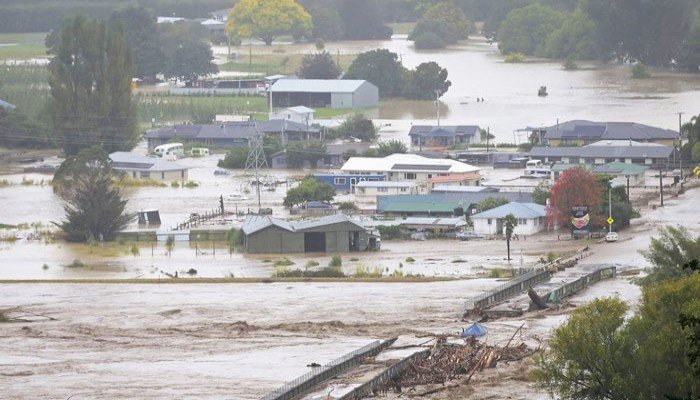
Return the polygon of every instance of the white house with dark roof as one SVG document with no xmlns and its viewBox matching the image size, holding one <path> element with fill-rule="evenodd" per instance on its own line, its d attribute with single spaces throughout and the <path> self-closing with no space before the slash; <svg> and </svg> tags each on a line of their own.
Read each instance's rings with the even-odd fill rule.
<svg viewBox="0 0 700 400">
<path fill-rule="evenodd" d="M 512 214 L 517 220 L 517 225 L 514 229 L 514 234 L 521 235 L 528 235 L 538 233 L 546 228 L 546 208 L 542 204 L 511 202 L 509 203 L 483 212 L 475 214 L 470 217 L 473 223 L 474 230 L 477 234 L 486 235 L 499 235 L 504 234 L 503 220 L 507 215 Z"/>
<path fill-rule="evenodd" d="M 404 195 L 418 194 L 418 187 L 415 182 L 403 181 L 361 181 L 355 184 L 355 193 L 358 198 L 369 200 L 376 202 L 377 196 Z"/>
<path fill-rule="evenodd" d="M 183 166 L 167 160 L 157 157 L 142 156 L 127 152 L 114 152 L 109 155 L 111 167 L 115 170 L 123 172 L 129 177 L 133 179 L 149 179 L 161 182 L 171 182 L 176 181 L 183 182 L 188 179 L 188 171 L 189 167 Z"/>
<path fill-rule="evenodd" d="M 530 154 L 531 159 L 538 159 L 546 163 L 552 163 L 557 162 L 565 164 L 584 165 L 601 165 L 616 162 L 651 166 L 668 164 L 674 153 L 674 147 L 652 143 L 645 143 L 627 140 L 604 140 L 580 147 L 532 147 Z"/>
<path fill-rule="evenodd" d="M 413 125 L 409 132 L 411 143 L 414 148 L 434 147 L 442 147 L 457 144 L 476 144 L 481 143 L 481 137 L 479 127 L 475 125 L 441 125 L 437 126 L 429 125 Z"/>
<path fill-rule="evenodd" d="M 365 80 L 324 79 L 279 79 L 271 87 L 272 102 L 274 107 L 291 107 L 295 106 L 318 107 L 327 107 L 339 109 L 377 108 L 379 101 L 378 87 Z"/>
<path fill-rule="evenodd" d="M 673 146 L 675 140 L 678 140 L 678 132 L 670 130 L 632 122 L 600 122 L 584 120 L 573 120 L 547 127 L 535 128 L 527 128 L 527 130 L 539 134 L 540 142 L 548 144 L 549 146 L 576 145 L 580 146 L 603 140 L 631 140 L 639 142 L 649 142 L 669 146 Z"/>
</svg>

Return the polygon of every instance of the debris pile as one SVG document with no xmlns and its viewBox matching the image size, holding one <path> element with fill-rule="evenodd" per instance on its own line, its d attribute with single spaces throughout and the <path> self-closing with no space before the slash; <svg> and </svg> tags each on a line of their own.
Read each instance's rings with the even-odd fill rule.
<svg viewBox="0 0 700 400">
<path fill-rule="evenodd" d="M 506 362 L 520 360 L 534 353 L 535 350 L 531 349 L 524 343 L 513 347 L 507 347 L 488 346 L 472 338 L 461 345 L 447 343 L 446 337 L 439 337 L 432 349 L 429 356 L 412 362 L 408 366 L 394 381 L 392 385 L 396 389 L 433 384 L 444 384 L 463 375 L 467 376 L 463 383 L 468 383 L 474 373 L 485 368 L 494 368 L 500 360 Z"/>
</svg>

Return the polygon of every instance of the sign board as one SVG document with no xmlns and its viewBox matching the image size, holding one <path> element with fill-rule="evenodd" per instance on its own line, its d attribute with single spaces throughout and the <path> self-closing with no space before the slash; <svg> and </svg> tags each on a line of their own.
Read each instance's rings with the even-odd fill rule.
<svg viewBox="0 0 700 400">
<path fill-rule="evenodd" d="M 612 225 L 613 224 L 615 220 L 611 217 L 610 217 L 605 221 L 610 225 Z"/>
<path fill-rule="evenodd" d="M 587 235 L 589 232 L 588 228 L 590 221 L 590 217 L 589 210 L 588 206 L 572 206 L 571 218 L 572 232 L 575 235 Z"/>
</svg>

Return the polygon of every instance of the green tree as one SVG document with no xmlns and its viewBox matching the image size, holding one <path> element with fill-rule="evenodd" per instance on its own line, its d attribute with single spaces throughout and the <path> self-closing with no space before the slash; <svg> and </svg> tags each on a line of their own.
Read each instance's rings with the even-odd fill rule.
<svg viewBox="0 0 700 400">
<path fill-rule="evenodd" d="M 307 54 L 302 57 L 300 68 L 298 72 L 299 77 L 307 79 L 337 79 L 341 72 L 332 55 L 326 51 L 315 53 Z"/>
<path fill-rule="evenodd" d="M 155 16 L 148 10 L 141 6 L 131 6 L 127 8 L 112 12 L 109 19 L 111 25 L 120 25 L 123 27 L 125 39 L 128 44 L 134 68 L 134 76 L 145 79 L 154 80 L 159 73 L 163 72 L 164 68 L 164 58 L 162 50 L 160 46 L 157 26 Z"/>
<path fill-rule="evenodd" d="M 557 30 L 561 27 L 563 18 L 562 14 L 558 11 L 540 4 L 541 3 L 534 3 L 523 8 L 510 11 L 498 31 L 498 46 L 502 54 L 507 54 L 520 52 L 529 55 L 545 55 L 545 41 L 550 33 Z"/>
<path fill-rule="evenodd" d="M 299 0 L 299 2 L 312 17 L 312 37 L 328 41 L 333 40 L 338 40 L 342 38 L 344 34 L 343 23 L 338 8 L 337 2 L 324 0 Z"/>
<path fill-rule="evenodd" d="M 596 25 L 582 9 L 577 9 L 565 19 L 561 27 L 555 30 L 546 37 L 544 53 L 547 57 L 554 58 L 560 58 L 569 60 L 592 59 L 597 57 L 596 34 Z"/>
<path fill-rule="evenodd" d="M 304 168 L 306 163 L 311 168 L 316 168 L 318 161 L 323 159 L 326 154 L 326 148 L 325 143 L 317 140 L 309 140 L 311 141 L 299 142 L 293 142 L 288 145 L 286 156 L 288 166 L 292 168 Z"/>
<path fill-rule="evenodd" d="M 344 39 L 351 40 L 387 39 L 391 37 L 392 33 L 392 29 L 383 24 L 379 6 L 379 0 L 340 0 L 339 9 L 340 16 L 344 29 Z"/>
<path fill-rule="evenodd" d="M 505 232 L 506 239 L 507 245 L 507 259 L 510 263 L 511 258 L 510 255 L 510 244 L 514 230 L 517 225 L 517 220 L 513 214 L 507 214 L 503 219 L 503 225 Z"/>
<path fill-rule="evenodd" d="M 335 192 L 332 186 L 318 180 L 312 176 L 308 176 L 301 182 L 299 186 L 288 190 L 284 198 L 283 203 L 285 207 L 290 208 L 311 201 L 323 201 L 327 202 L 332 201 L 335 195 Z"/>
<path fill-rule="evenodd" d="M 416 49 L 437 49 L 444 48 L 446 45 L 444 41 L 435 33 L 431 31 L 425 31 L 412 36 L 412 40 L 414 41 L 414 45 Z"/>
<path fill-rule="evenodd" d="M 67 156 L 75 155 L 82 149 L 98 144 L 108 152 L 120 150 L 131 150 L 138 140 L 139 136 L 136 127 L 136 115 L 131 95 L 131 84 L 133 73 L 131 61 L 122 30 L 120 26 L 107 26 L 103 23 L 92 21 L 83 16 L 78 16 L 65 23 L 60 33 L 60 38 L 49 50 L 53 56 L 49 64 L 50 77 L 49 82 L 51 96 L 48 106 L 49 114 L 55 131 Z"/>
<path fill-rule="evenodd" d="M 476 209 L 478 213 L 482 212 L 504 205 L 509 203 L 508 199 L 501 197 L 488 197 L 477 204 Z"/>
<path fill-rule="evenodd" d="M 81 164 L 79 168 L 72 169 L 72 173 L 67 178 L 71 185 L 65 185 L 58 193 L 65 202 L 66 220 L 57 225 L 64 231 L 67 240 L 73 242 L 87 242 L 95 240 L 113 241 L 117 232 L 124 229 L 135 216 L 126 212 L 127 201 L 122 198 L 119 189 L 115 187 L 113 182 L 114 174 L 108 163 L 101 159 L 91 159 L 86 164 Z M 78 165 L 75 161 L 80 160 L 84 161 L 89 158 L 83 153 L 67 162 Z"/>
<path fill-rule="evenodd" d="M 383 141 L 379 142 L 377 152 L 379 157 L 384 157 L 392 154 L 407 153 L 408 151 L 406 144 L 401 141 L 397 139 L 391 139 L 393 140 Z"/>
<path fill-rule="evenodd" d="M 417 65 L 417 68 L 409 73 L 409 78 L 403 90 L 403 97 L 411 99 L 434 100 L 437 96 L 439 97 L 446 93 L 452 83 L 447 79 L 448 75 L 448 71 L 434 62 L 428 62 Z"/>
<path fill-rule="evenodd" d="M 644 285 L 648 285 L 660 282 L 666 280 L 677 280 L 688 276 L 692 271 L 683 268 L 685 263 L 689 260 L 696 260 L 700 259 L 700 236 L 693 237 L 687 229 L 681 226 L 676 227 L 668 226 L 660 229 L 660 236 L 652 238 L 649 249 L 642 252 L 644 256 L 651 265 L 648 275 L 639 280 Z"/>
<path fill-rule="evenodd" d="M 687 37 L 682 46 L 680 60 L 680 65 L 689 72 L 696 73 L 700 72 L 700 15 L 698 15 L 693 22 L 689 31 Z"/>
<path fill-rule="evenodd" d="M 384 97 L 399 97 L 402 93 L 405 80 L 408 72 L 401 64 L 398 60 L 398 55 L 385 49 L 378 49 L 362 53 L 351 63 L 343 79 L 362 79 L 367 80 L 378 87 L 380 95 Z"/>
<path fill-rule="evenodd" d="M 416 47 L 421 48 L 417 39 L 422 35 L 430 34 L 431 33 L 439 38 L 444 45 L 454 44 L 461 40 L 468 38 L 470 27 L 470 23 L 460 8 L 450 1 L 437 3 L 427 8 L 419 20 L 409 36 L 409 40 L 416 40 Z"/>
<path fill-rule="evenodd" d="M 160 24 L 159 29 L 160 44 L 162 48 L 164 64 L 161 72 L 168 78 L 174 78 L 189 82 L 196 82 L 201 77 L 210 75 L 218 72 L 218 67 L 212 62 L 214 58 L 210 44 L 207 38 L 206 30 L 199 23 L 179 22 L 168 24 Z"/>
<path fill-rule="evenodd" d="M 371 120 L 367 118 L 363 115 L 358 113 L 351 116 L 340 125 L 336 130 L 334 136 L 346 139 L 355 138 L 364 141 L 371 141 L 377 138 L 377 129 Z"/>
<path fill-rule="evenodd" d="M 250 147 L 237 147 L 232 149 L 227 153 L 225 157 L 217 162 L 217 166 L 222 168 L 233 169 L 241 169 L 245 168 L 247 158 L 250 151 Z"/>
<path fill-rule="evenodd" d="M 266 45 L 270 45 L 279 36 L 287 34 L 300 33 L 307 36 L 312 30 L 312 20 L 310 15 L 297 3 L 293 0 L 241 0 L 231 10 L 228 17 L 227 28 L 229 34 L 244 38 L 257 38 L 263 41 Z"/>
<path fill-rule="evenodd" d="M 548 185 L 543 181 L 538 184 L 534 190 L 532 194 L 532 201 L 537 204 L 546 205 L 547 200 L 551 197 L 551 192 Z"/>
<path fill-rule="evenodd" d="M 700 162 L 700 147 L 697 146 L 700 144 L 700 115 L 691 117 L 689 122 L 683 124 L 682 129 L 683 137 L 687 139 L 687 144 L 682 147 L 682 156 L 687 159 L 689 158 L 696 162 Z"/>
<path fill-rule="evenodd" d="M 33 118 L 30 119 L 27 115 L 16 110 L 10 110 L 0 106 L 0 142 L 5 147 L 44 148 L 56 146 L 48 131 L 42 128 Z"/>
</svg>

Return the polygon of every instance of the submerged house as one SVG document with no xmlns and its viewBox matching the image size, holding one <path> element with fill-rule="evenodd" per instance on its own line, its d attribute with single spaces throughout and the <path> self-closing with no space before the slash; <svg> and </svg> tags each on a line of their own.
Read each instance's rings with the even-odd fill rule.
<svg viewBox="0 0 700 400">
<path fill-rule="evenodd" d="M 353 252 L 377 250 L 380 245 L 379 236 L 365 229 L 363 225 L 344 215 L 339 214 L 318 219 L 296 222 L 289 222 L 268 216 L 248 216 L 243 224 L 244 244 L 247 253 L 304 253 Z"/>
<path fill-rule="evenodd" d="M 540 204 L 530 203 L 510 202 L 510 203 L 470 216 L 473 223 L 475 233 L 483 235 L 500 235 L 504 234 L 503 220 L 507 215 L 512 214 L 517 220 L 517 225 L 514 229 L 514 234 L 519 235 L 528 235 L 538 233 L 546 228 L 546 207 Z"/>
<path fill-rule="evenodd" d="M 618 162 L 650 166 L 667 165 L 674 154 L 674 147 L 652 143 L 645 143 L 626 140 L 603 140 L 581 147 L 533 147 L 530 153 L 530 158 L 540 160 L 546 163 L 556 163 L 593 166 Z"/>
<path fill-rule="evenodd" d="M 629 140 L 641 142 L 655 143 L 673 147 L 674 141 L 678 139 L 678 132 L 670 130 L 632 122 L 600 122 L 584 120 L 572 120 L 549 127 L 531 128 L 525 129 L 536 134 L 541 144 L 546 144 L 550 146 L 580 146 L 603 140 Z"/>
<path fill-rule="evenodd" d="M 162 182 L 185 181 L 188 179 L 188 170 L 189 168 L 164 159 L 164 158 L 143 156 L 127 152 L 114 152 L 109 155 L 110 165 L 114 170 L 123 172 L 129 177 L 133 179 L 149 179 Z"/>
<path fill-rule="evenodd" d="M 413 125 L 409 132 L 411 143 L 414 148 L 432 147 L 444 147 L 457 144 L 477 144 L 481 142 L 480 130 L 478 126 L 472 125 L 439 125 L 435 126 L 431 125 Z"/>
</svg>

